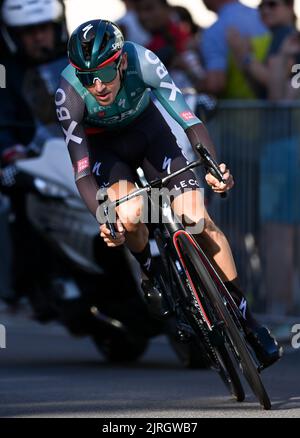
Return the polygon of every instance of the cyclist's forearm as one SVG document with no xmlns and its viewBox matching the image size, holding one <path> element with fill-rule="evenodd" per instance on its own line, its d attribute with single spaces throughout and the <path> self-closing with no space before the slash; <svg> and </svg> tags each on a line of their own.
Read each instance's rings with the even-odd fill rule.
<svg viewBox="0 0 300 438">
<path fill-rule="evenodd" d="M 88 175 L 84 177 L 77 180 L 76 183 L 79 192 L 82 199 L 88 208 L 95 218 L 96 218 L 97 210 L 99 206 L 99 204 L 96 198 L 97 198 L 98 187 L 93 176 L 92 175 Z"/>
<path fill-rule="evenodd" d="M 206 128 L 203 123 L 199 123 L 187 128 L 185 132 L 191 144 L 194 149 L 197 144 L 202 143 L 207 149 L 215 160 L 217 159 L 216 154 L 216 150 L 213 142 Z"/>
</svg>

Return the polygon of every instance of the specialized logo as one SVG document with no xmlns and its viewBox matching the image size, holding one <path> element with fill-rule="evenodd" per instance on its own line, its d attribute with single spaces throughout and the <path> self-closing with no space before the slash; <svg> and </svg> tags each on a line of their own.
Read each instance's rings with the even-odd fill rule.
<svg viewBox="0 0 300 438">
<path fill-rule="evenodd" d="M 89 157 L 84 157 L 84 158 L 78 161 L 77 162 L 77 173 L 81 173 L 82 172 L 88 168 L 89 168 Z"/>
<path fill-rule="evenodd" d="M 143 264 L 143 265 L 146 269 L 148 271 L 150 270 L 151 262 L 151 258 L 149 257 L 146 262 L 146 263 Z"/>
<path fill-rule="evenodd" d="M 167 170 L 168 175 L 172 174 L 171 173 L 171 168 L 170 170 L 172 159 L 170 158 L 165 157 L 164 160 L 162 168 L 163 170 Z"/>
<path fill-rule="evenodd" d="M 90 24 L 88 25 L 84 28 L 82 30 L 83 34 L 84 33 L 83 37 L 85 38 L 83 39 L 87 39 L 87 35 L 89 31 L 94 27 L 92 26 L 94 25 Z"/>
<path fill-rule="evenodd" d="M 184 111 L 180 113 L 181 118 L 186 121 L 189 121 L 194 119 L 197 117 L 190 111 Z"/>
<path fill-rule="evenodd" d="M 239 306 L 239 308 L 242 314 L 244 319 L 246 320 L 246 314 L 247 306 L 247 302 L 245 298 L 243 298 Z"/>
<path fill-rule="evenodd" d="M 120 99 L 118 103 L 118 106 L 124 108 L 125 110 L 126 104 L 126 99 L 124 98 L 122 99 Z"/>
<path fill-rule="evenodd" d="M 93 168 L 93 171 L 92 172 L 98 176 L 100 176 L 100 168 L 102 164 L 101 162 L 96 162 Z"/>
</svg>

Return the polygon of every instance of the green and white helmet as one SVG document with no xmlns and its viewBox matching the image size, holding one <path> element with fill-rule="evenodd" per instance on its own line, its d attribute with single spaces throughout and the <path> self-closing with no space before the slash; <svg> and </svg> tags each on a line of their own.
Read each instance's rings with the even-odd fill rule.
<svg viewBox="0 0 300 438">
<path fill-rule="evenodd" d="M 115 23 L 105 20 L 98 19 L 86 22 L 82 24 L 71 34 L 68 45 L 68 54 L 70 62 L 77 70 L 82 71 L 96 70 L 112 62 L 117 61 L 121 54 L 124 44 L 124 38 L 120 29 Z"/>
</svg>

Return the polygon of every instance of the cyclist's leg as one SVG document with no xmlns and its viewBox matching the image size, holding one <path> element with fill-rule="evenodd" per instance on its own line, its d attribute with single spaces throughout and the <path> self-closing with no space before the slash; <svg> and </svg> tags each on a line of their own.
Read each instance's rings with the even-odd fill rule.
<svg viewBox="0 0 300 438">
<path fill-rule="evenodd" d="M 200 190 L 189 190 L 177 196 L 172 203 L 172 207 L 177 215 L 181 218 L 183 223 L 187 226 L 200 245 L 205 249 L 206 253 L 213 262 L 216 270 L 223 281 L 234 281 L 237 276 L 237 271 L 229 243 L 224 234 L 215 224 L 209 215 L 204 205 L 203 194 Z"/>
<path fill-rule="evenodd" d="M 133 159 L 136 145 L 141 144 L 141 139 L 137 140 L 132 132 L 124 131 L 121 136 L 109 134 L 96 136 L 89 141 L 90 145 L 90 156 L 91 168 L 99 188 L 106 189 L 108 198 L 113 201 L 127 195 L 136 189 L 135 184 L 136 177 L 133 170 L 134 166 L 129 158 Z M 142 269 L 145 274 L 151 272 L 152 268 L 150 247 L 148 239 L 148 229 L 146 225 L 140 221 L 143 209 L 143 197 L 138 197 L 123 204 L 116 209 L 118 215 L 126 231 L 125 235 L 126 245 L 138 261 Z"/>
</svg>

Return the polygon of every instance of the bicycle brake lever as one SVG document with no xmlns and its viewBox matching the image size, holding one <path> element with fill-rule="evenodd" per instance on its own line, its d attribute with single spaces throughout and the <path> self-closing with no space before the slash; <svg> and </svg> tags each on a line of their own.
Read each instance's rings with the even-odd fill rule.
<svg viewBox="0 0 300 438">
<path fill-rule="evenodd" d="M 108 207 L 107 204 L 104 208 L 104 214 L 107 219 L 106 222 L 106 226 L 109 228 L 112 239 L 114 239 L 114 241 L 117 237 L 116 234 L 117 230 L 115 226 L 109 219 Z"/>
</svg>

